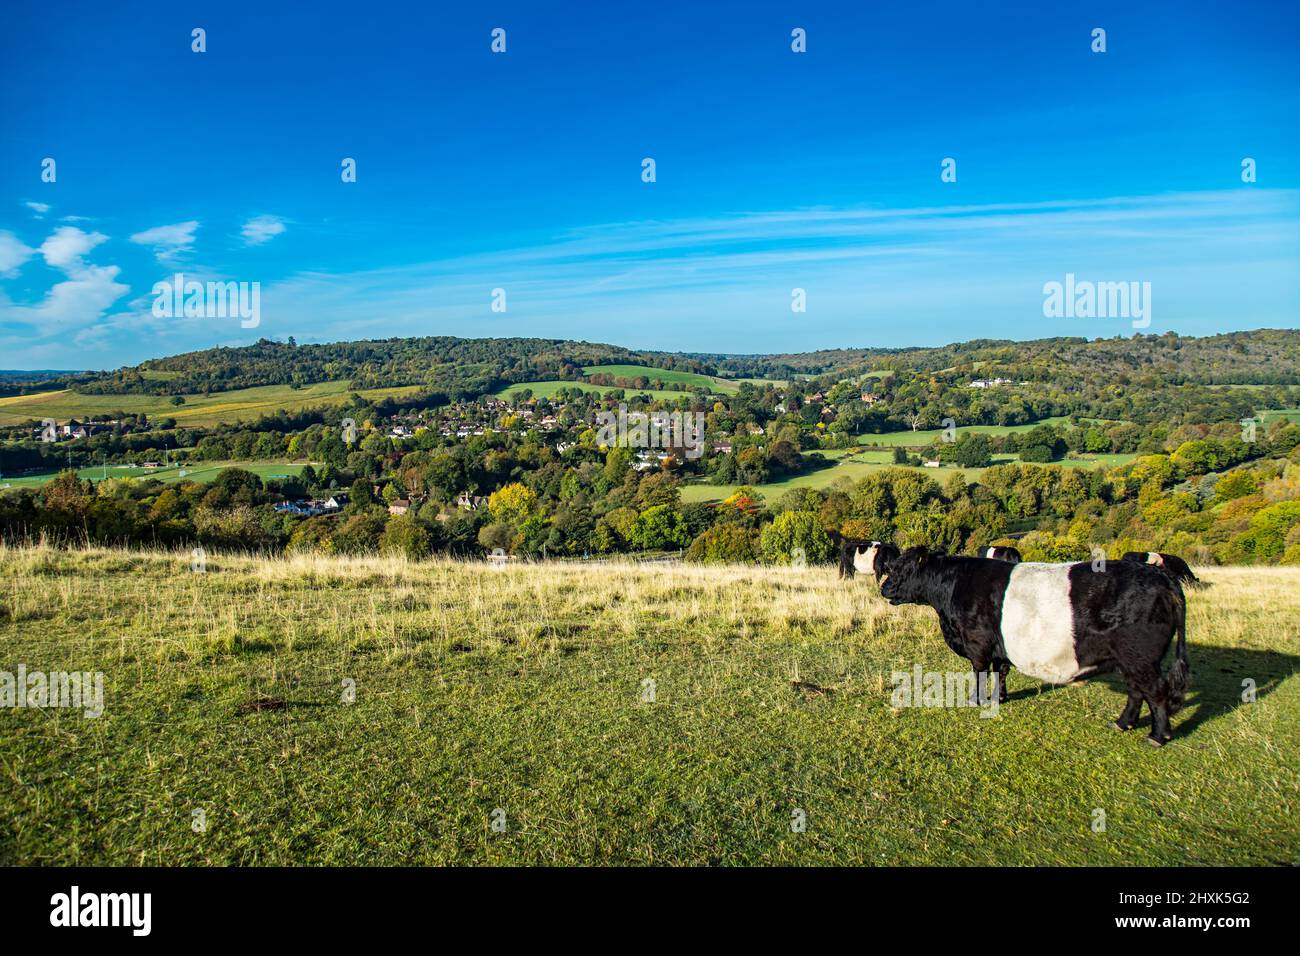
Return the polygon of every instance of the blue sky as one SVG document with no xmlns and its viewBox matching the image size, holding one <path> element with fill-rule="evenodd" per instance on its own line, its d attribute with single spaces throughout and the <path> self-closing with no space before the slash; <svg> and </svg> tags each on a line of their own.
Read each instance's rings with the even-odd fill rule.
<svg viewBox="0 0 1300 956">
<path fill-rule="evenodd" d="M 429 334 L 552 336 L 685 351 L 767 352 L 938 343 L 974 338 L 1132 334 L 1126 319 L 1044 319 L 1043 284 L 1073 273 L 1083 280 L 1151 282 L 1151 332 L 1300 326 L 1300 11 L 1293 2 L 902 4 L 823 3 L 489 4 L 359 4 L 10 2 L 0 39 L 0 367 L 107 368 L 196 348 L 294 336 L 301 342 Z M 180 271 L 188 277 L 261 283 L 261 322 L 154 317 L 152 285 Z M 357 160 L 357 182 L 341 182 L 342 158 Z M 791 312 L 791 289 L 806 289 L 807 312 Z M 191 52 L 192 28 L 206 29 L 207 52 Z M 655 158 L 657 182 L 641 182 L 642 158 Z M 791 52 L 793 28 L 807 31 L 807 53 Z M 490 52 L 494 27 L 506 29 L 506 53 Z M 1242 158 L 1256 160 L 1257 182 L 1241 182 Z M 941 161 L 956 159 L 957 182 L 941 182 Z M 56 182 L 41 182 L 43 158 L 56 159 Z M 492 289 L 506 289 L 506 312 L 491 311 Z M 1095 27 L 1106 29 L 1106 53 L 1091 52 Z"/>
</svg>

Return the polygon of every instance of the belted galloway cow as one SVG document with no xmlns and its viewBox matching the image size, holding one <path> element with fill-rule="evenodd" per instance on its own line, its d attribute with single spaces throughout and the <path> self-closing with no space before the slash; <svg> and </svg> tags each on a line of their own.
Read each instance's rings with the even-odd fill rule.
<svg viewBox="0 0 1300 956">
<path fill-rule="evenodd" d="M 885 542 L 845 539 L 841 545 L 839 572 L 840 578 L 852 578 L 859 571 L 873 574 L 878 584 L 882 576 L 885 562 L 899 554 L 899 549 L 894 545 Z"/>
<path fill-rule="evenodd" d="M 1147 564 L 1161 569 L 1170 575 L 1181 584 L 1187 586 L 1199 587 L 1203 584 L 1194 574 L 1185 560 L 1176 555 L 1156 552 L 1129 552 L 1122 555 L 1122 560 L 1143 564 Z"/>
<path fill-rule="evenodd" d="M 997 673 L 1000 699 L 1006 700 L 1006 677 L 1011 665 L 1028 675 L 1053 684 L 1065 684 L 1113 670 L 1120 671 L 1128 686 L 1128 703 L 1113 725 L 1124 731 L 1136 726 L 1144 701 L 1153 717 L 1149 743 L 1159 746 L 1171 739 L 1170 716 L 1182 706 L 1190 677 L 1186 640 L 1186 603 L 1180 584 L 1155 566 L 1126 562 L 1052 564 L 1014 563 L 984 558 L 935 554 L 925 548 L 910 548 L 885 561 L 881 593 L 890 603 L 928 605 L 937 612 L 943 639 L 953 651 L 970 661 L 977 678 L 988 669 Z M 1162 675 L 1162 658 L 1176 636 L 1177 641 L 1172 666 Z"/>
</svg>

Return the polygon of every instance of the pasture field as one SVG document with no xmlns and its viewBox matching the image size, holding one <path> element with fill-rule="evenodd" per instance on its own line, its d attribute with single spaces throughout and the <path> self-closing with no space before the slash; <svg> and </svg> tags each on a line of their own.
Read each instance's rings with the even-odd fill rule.
<svg viewBox="0 0 1300 956">
<path fill-rule="evenodd" d="M 672 383 L 680 383 L 693 387 L 705 387 L 721 394 L 734 394 L 738 392 L 740 383 L 747 382 L 757 385 L 770 384 L 783 384 L 774 380 L 754 378 L 731 379 L 677 370 L 666 370 L 648 366 L 629 364 L 618 364 L 614 365 L 598 365 L 582 367 L 585 375 L 602 374 L 632 378 L 640 376 Z"/>
<path fill-rule="evenodd" d="M 1267 409 L 1258 411 L 1257 414 L 1262 420 L 1265 427 L 1269 426 L 1275 421 L 1279 419 L 1285 419 L 1293 422 L 1300 423 L 1300 408 L 1288 408 L 1286 409 Z"/>
<path fill-rule="evenodd" d="M 825 489 L 843 477 L 855 482 L 871 473 L 893 467 L 909 467 L 893 465 L 891 453 L 869 451 L 849 455 L 833 456 L 825 452 L 821 452 L 836 463 L 832 466 L 772 482 L 749 486 L 759 493 L 769 504 L 773 503 L 789 490 L 800 488 Z M 701 483 L 694 483 L 681 486 L 681 500 L 687 503 L 725 499 L 743 485 L 736 484 L 717 485 Z M 953 474 L 960 473 L 969 481 L 975 481 L 984 470 L 943 466 L 936 468 L 913 468 L 942 484 Z M 1015 461 L 1014 456 L 1000 457 L 996 460 Z"/>
<path fill-rule="evenodd" d="M 69 419 L 123 412 L 130 414 L 144 413 L 152 419 L 174 418 L 179 426 L 205 426 L 242 421 L 252 421 L 280 410 L 293 411 L 345 402 L 353 390 L 347 380 L 307 385 L 295 390 L 286 385 L 265 386 L 203 395 L 186 395 L 184 405 L 170 405 L 171 396 L 128 394 L 98 395 L 65 390 L 0 398 L 0 426 L 19 424 L 34 419 L 52 418 L 63 424 Z M 359 390 L 358 394 L 372 400 L 410 395 L 421 390 L 418 386 Z"/>
<path fill-rule="evenodd" d="M 221 471 L 227 468 L 239 468 L 265 478 L 299 475 L 309 462 L 222 461 L 180 465 L 147 469 L 140 467 L 93 466 L 78 469 L 78 477 L 96 482 L 108 478 L 155 478 L 166 483 L 175 483 L 183 480 L 204 483 L 211 481 Z M 10 487 L 41 487 L 57 476 L 58 471 L 43 474 L 0 479 L 0 490 Z"/>
<path fill-rule="evenodd" d="M 856 437 L 859 445 L 892 447 L 898 445 L 911 448 L 925 447 L 940 439 L 943 433 L 942 429 L 912 431 L 908 430 L 894 432 L 862 434 Z M 1025 432 L 1041 425 L 1056 425 L 1065 423 L 1067 419 L 1063 417 L 1045 418 L 1031 424 L 1011 426 L 985 425 L 960 425 L 956 430 L 958 436 L 965 432 L 990 435 L 1004 435 L 1016 432 Z"/>
<path fill-rule="evenodd" d="M 492 397 L 500 399 L 510 398 L 525 389 L 531 390 L 533 397 L 541 399 L 552 399 L 561 388 L 579 389 L 585 394 L 597 394 L 605 395 L 618 389 L 611 386 L 595 386 L 587 383 L 558 380 L 541 381 L 515 384 L 502 388 L 492 393 Z M 623 389 L 626 396 L 641 395 L 648 395 L 655 399 L 669 400 L 688 399 L 692 397 L 690 393 L 682 391 L 647 389 Z"/>
<path fill-rule="evenodd" d="M 1140 456 L 1135 453 L 1104 453 L 1100 454 L 1088 454 L 1080 458 L 1066 458 L 1051 463 L 1067 467 L 1076 467 L 1080 468 L 1103 467 L 1109 468 L 1129 464 L 1137 460 Z"/>
<path fill-rule="evenodd" d="M 669 370 L 634 364 L 615 364 L 611 365 L 596 365 L 583 367 L 584 375 L 604 374 L 620 377 L 632 378 L 643 376 L 653 380 L 657 379 L 669 383 L 679 383 L 693 387 L 704 387 L 733 393 L 738 390 L 735 384 L 726 380 L 707 375 L 679 370 Z"/>
<path fill-rule="evenodd" d="M 892 671 L 965 669 L 939 638 L 933 611 L 886 606 L 871 579 L 838 580 L 833 569 L 558 563 L 515 566 L 373 558 L 208 556 L 206 573 L 192 573 L 188 553 L 23 548 L 0 550 L 0 671 L 103 671 L 105 712 L 96 720 L 67 709 L 0 708 L 0 864 L 786 864 L 1293 865 L 1300 860 L 1300 634 L 1300 568 L 1198 568 L 1213 587 L 1189 594 L 1192 694 L 1163 750 L 1108 726 L 1125 701 L 1110 677 L 1054 689 L 1013 671 L 1010 700 L 989 720 L 974 708 L 891 709 Z M 1244 680 L 1256 684 L 1255 702 L 1241 702 Z M 1097 808 L 1105 812 L 1105 831 L 1093 831 Z"/>
<path fill-rule="evenodd" d="M 844 477 L 854 482 L 875 471 L 893 467 L 909 467 L 922 472 L 942 485 L 952 474 L 961 474 L 966 481 L 977 481 L 985 469 L 944 465 L 934 468 L 894 465 L 891 452 L 880 450 L 855 451 L 843 449 L 819 451 L 824 457 L 835 462 L 832 466 L 778 481 L 751 486 L 772 504 L 785 492 L 800 487 L 824 489 Z M 723 500 L 742 486 L 737 484 L 721 485 L 694 483 L 681 486 L 681 497 L 684 502 Z M 1076 468 L 1111 467 L 1133 461 L 1138 456 L 1129 454 L 1107 454 L 1078 459 L 1063 459 L 1050 464 Z M 1016 455 L 997 455 L 992 458 L 995 465 L 1018 462 Z"/>
</svg>

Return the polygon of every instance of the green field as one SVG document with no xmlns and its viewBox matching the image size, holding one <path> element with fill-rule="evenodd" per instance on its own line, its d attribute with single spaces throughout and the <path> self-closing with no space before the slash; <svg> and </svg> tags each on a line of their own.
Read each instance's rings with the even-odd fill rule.
<svg viewBox="0 0 1300 956">
<path fill-rule="evenodd" d="M 742 381 L 757 385 L 773 384 L 778 385 L 783 384 L 774 380 L 760 379 L 731 379 L 677 370 L 667 370 L 642 365 L 624 364 L 587 366 L 582 369 L 585 375 L 599 373 L 618 377 L 633 378 L 644 376 L 651 380 L 658 380 L 670 383 L 679 383 L 692 387 L 705 387 L 718 394 L 736 394 Z"/>
<path fill-rule="evenodd" d="M 205 574 L 192 573 L 189 554 L 0 549 L 2 670 L 103 672 L 103 716 L 88 720 L 80 710 L 19 708 L 0 711 L 0 865 L 452 864 L 1239 865 L 1295 865 L 1300 858 L 1300 747 L 1300 568 L 1197 568 L 1213 587 L 1188 595 L 1192 693 L 1164 749 L 1145 744 L 1146 725 L 1125 734 L 1110 728 L 1125 699 L 1111 677 L 1054 688 L 1012 671 L 1009 700 L 991 720 L 969 707 L 892 708 L 893 672 L 968 670 L 942 643 L 932 610 L 888 607 L 869 578 L 839 581 L 833 569 L 550 564 L 492 568 L 483 563 L 313 558 L 274 560 L 208 555 Z M 1241 703 L 1243 680 L 1257 686 L 1255 702 Z"/>
<path fill-rule="evenodd" d="M 734 394 L 738 392 L 740 383 L 747 382 L 754 384 L 780 384 L 761 379 L 728 379 L 675 370 L 658 369 L 641 365 L 620 364 L 612 365 L 587 366 L 583 368 L 584 374 L 600 373 L 619 377 L 634 378 L 640 376 L 695 387 L 707 387 L 715 394 Z M 536 382 L 520 383 L 500 389 L 493 393 L 494 398 L 510 398 L 522 390 L 529 389 L 535 398 L 550 399 L 562 388 L 577 388 L 588 394 L 609 394 L 616 387 L 591 385 L 585 382 L 546 380 Z M 691 397 L 689 392 L 658 389 L 641 389 L 623 388 L 625 396 L 648 395 L 657 400 L 672 401 Z"/>
<path fill-rule="evenodd" d="M 678 370 L 669 370 L 640 365 L 626 364 L 587 366 L 583 368 L 583 373 L 587 375 L 599 373 L 618 377 L 633 378 L 644 376 L 653 380 L 658 380 L 668 383 L 678 383 L 693 387 L 717 388 L 724 382 L 731 392 L 737 391 L 734 384 L 706 375 Z"/>
<path fill-rule="evenodd" d="M 117 478 L 153 478 L 168 483 L 191 481 L 202 483 L 210 481 L 221 471 L 227 468 L 239 468 L 253 473 L 263 478 L 300 475 L 307 462 L 225 461 L 221 462 L 205 462 L 149 469 L 131 466 L 95 466 L 78 469 L 79 478 L 95 481 Z M 40 487 L 58 475 L 58 471 L 14 478 L 0 478 L 0 488 Z"/>
<path fill-rule="evenodd" d="M 943 429 L 931 429 L 914 431 L 908 430 L 884 433 L 876 433 L 857 435 L 857 441 L 859 445 L 892 447 L 898 445 L 913 448 L 925 447 L 940 439 L 943 434 Z M 1042 420 L 1031 424 L 1012 426 L 978 425 L 958 426 L 956 432 L 958 436 L 965 432 L 990 435 L 1004 435 L 1016 432 L 1028 431 L 1040 425 L 1053 425 L 1064 424 L 1068 419 L 1061 416 Z"/>
<path fill-rule="evenodd" d="M 1080 467 L 1084 468 L 1097 467 L 1111 468 L 1131 463 L 1141 456 L 1135 453 L 1106 453 L 1104 454 L 1089 454 L 1082 458 L 1067 458 L 1051 463 L 1067 467 Z"/>
<path fill-rule="evenodd" d="M 963 468 L 945 465 L 935 468 L 893 465 L 892 452 L 880 450 L 853 452 L 849 450 L 827 450 L 819 453 L 836 463 L 832 466 L 779 481 L 752 486 L 770 505 L 788 490 L 801 487 L 823 489 L 843 478 L 856 481 L 873 472 L 893 467 L 910 467 L 943 484 L 952 474 L 961 474 L 966 482 L 977 481 L 985 468 Z M 736 484 L 720 485 L 694 483 L 682 486 L 681 497 L 686 503 L 726 499 L 741 486 Z M 1139 456 L 1132 454 L 1090 455 L 1083 459 L 1063 459 L 1050 464 L 1075 468 L 1112 467 L 1134 461 Z M 1018 462 L 1018 455 L 995 455 L 993 459 L 994 465 Z"/>
<path fill-rule="evenodd" d="M 292 411 L 346 402 L 351 390 L 349 381 L 310 384 L 296 390 L 286 385 L 267 386 L 201 395 L 186 395 L 184 405 L 170 405 L 171 397 L 133 394 L 88 395 L 66 390 L 0 398 L 0 426 L 50 418 L 62 423 L 70 419 L 121 412 L 132 414 L 144 413 L 151 419 L 174 418 L 179 426 L 205 426 L 238 421 L 250 421 L 281 410 Z M 418 386 L 361 390 L 357 393 L 370 400 L 411 395 L 421 390 Z"/>
<path fill-rule="evenodd" d="M 1267 409 L 1258 411 L 1257 414 L 1262 420 L 1265 426 L 1271 425 L 1275 421 L 1279 419 L 1285 419 L 1293 422 L 1300 423 L 1300 408 L 1289 408 L 1287 409 Z"/>
<path fill-rule="evenodd" d="M 843 477 L 854 482 L 871 473 L 898 466 L 892 464 L 892 455 L 887 452 L 865 452 L 838 460 L 834 466 L 778 481 L 751 486 L 771 505 L 783 494 L 795 488 L 825 489 Z M 686 503 L 724 499 L 734 493 L 741 485 L 734 484 L 718 485 L 696 483 L 684 485 L 681 489 L 681 499 Z M 944 466 L 936 468 L 913 468 L 942 484 L 953 474 L 962 474 L 967 481 L 975 481 L 983 470 Z M 1006 461 L 1015 460 L 1009 456 Z"/>
<path fill-rule="evenodd" d="M 605 395 L 618 389 L 611 387 L 598 387 L 586 383 L 557 380 L 547 380 L 536 382 L 515 384 L 498 390 L 491 396 L 500 399 L 507 399 L 526 389 L 531 390 L 533 397 L 541 399 L 552 399 L 561 388 L 578 389 L 587 394 L 598 394 Z M 681 391 L 646 389 L 623 389 L 625 396 L 648 395 L 652 398 L 670 401 L 693 398 L 690 393 Z"/>
</svg>

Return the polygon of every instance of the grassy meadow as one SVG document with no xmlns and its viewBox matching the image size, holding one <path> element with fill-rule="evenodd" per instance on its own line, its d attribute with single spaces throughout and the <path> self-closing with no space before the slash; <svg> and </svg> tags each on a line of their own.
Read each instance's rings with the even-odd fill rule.
<svg viewBox="0 0 1300 956">
<path fill-rule="evenodd" d="M 776 380 L 756 378 L 740 378 L 732 379 L 678 370 L 661 369 L 643 365 L 625 364 L 585 366 L 582 370 L 585 375 L 604 374 L 627 378 L 645 376 L 649 379 L 672 383 L 681 383 L 691 387 L 705 387 L 718 394 L 738 394 L 740 383 L 745 382 L 756 385 L 779 385 L 784 384 Z"/>
<path fill-rule="evenodd" d="M 798 488 L 825 489 L 842 478 L 855 482 L 871 473 L 888 468 L 903 467 L 892 464 L 892 453 L 877 451 L 846 453 L 842 450 L 820 451 L 833 465 L 794 476 L 751 486 L 770 504 L 775 503 L 785 492 Z M 743 485 L 737 484 L 723 484 L 694 483 L 681 486 L 682 502 L 712 501 L 725 499 Z M 984 469 L 943 466 L 936 468 L 915 468 L 942 484 L 951 474 L 960 473 L 968 481 L 974 481 Z M 997 462 L 1016 461 L 1015 456 L 998 456 Z"/>
<path fill-rule="evenodd" d="M 265 479 L 299 476 L 309 462 L 234 461 L 218 461 L 172 465 L 150 469 L 136 466 L 98 465 L 81 468 L 77 471 L 79 479 L 95 481 L 116 478 L 153 478 L 168 483 L 187 481 L 206 483 L 212 481 L 223 469 L 236 468 L 253 473 Z M 0 478 L 0 488 L 41 487 L 58 476 L 59 472 Z"/>
<path fill-rule="evenodd" d="M 904 430 L 882 433 L 868 433 L 857 436 L 857 443 L 861 445 L 891 447 L 899 445 L 910 448 L 919 448 L 928 446 L 941 439 L 944 429 L 930 429 L 928 430 Z M 1001 436 L 1013 433 L 1026 432 L 1042 425 L 1061 425 L 1069 420 L 1064 417 L 1054 417 L 1023 425 L 962 425 L 957 428 L 957 435 L 968 432 L 993 436 Z"/>
<path fill-rule="evenodd" d="M 742 382 L 754 384 L 779 384 L 771 380 L 751 378 L 745 379 L 730 379 L 677 370 L 666 370 L 641 365 L 616 364 L 584 366 L 583 374 L 605 374 L 618 377 L 633 378 L 644 375 L 649 379 L 695 387 L 707 387 L 715 395 L 729 395 L 737 393 Z M 599 386 L 584 382 L 545 380 L 511 385 L 494 391 L 493 397 L 508 400 L 527 388 L 536 399 L 551 399 L 562 389 L 580 389 L 583 393 L 606 395 L 619 389 L 613 386 Z M 648 388 L 643 389 L 623 388 L 624 396 L 647 395 L 656 400 L 674 401 L 691 397 L 690 392 Z"/>
<path fill-rule="evenodd" d="M 1275 421 L 1281 419 L 1300 423 L 1300 408 L 1290 408 L 1286 409 L 1267 409 L 1257 412 L 1257 414 L 1265 427 L 1270 426 Z"/>
<path fill-rule="evenodd" d="M 824 489 L 842 479 L 856 482 L 872 472 L 897 466 L 893 464 L 892 449 L 897 446 L 913 451 L 927 447 L 942 436 L 942 430 L 902 431 L 858 435 L 856 441 L 861 450 L 847 449 L 822 450 L 818 453 L 834 463 L 830 466 L 783 479 L 752 486 L 771 504 L 785 492 L 798 488 Z M 705 483 L 694 483 L 682 487 L 682 500 L 688 502 L 723 500 L 735 492 L 741 484 L 716 485 Z M 1091 454 L 1051 463 L 1065 467 L 1114 467 L 1135 461 L 1137 454 Z M 994 436 L 1027 431 L 1042 424 L 1057 425 L 1066 422 L 1066 418 L 1049 418 L 1029 425 L 1007 426 L 972 425 L 960 427 L 958 434 L 966 431 Z M 943 465 L 936 468 L 925 468 L 924 473 L 941 484 L 954 474 L 960 474 L 966 482 L 977 481 L 985 469 Z M 994 465 L 1019 462 L 1018 455 L 995 455 L 993 460 Z"/>
<path fill-rule="evenodd" d="M 310 384 L 296 390 L 285 384 L 185 396 L 183 405 L 171 405 L 171 396 L 136 394 L 86 394 L 64 390 L 0 398 L 0 426 L 52 418 L 61 423 L 73 418 L 108 415 L 118 411 L 130 414 L 144 413 L 152 419 L 174 418 L 179 426 L 209 426 L 240 421 L 252 421 L 280 410 L 290 411 L 346 403 L 352 390 L 348 380 Z M 421 390 L 418 386 L 359 390 L 358 394 L 372 400 L 413 394 Z"/>
<path fill-rule="evenodd" d="M 894 465 L 891 452 L 875 449 L 856 451 L 849 449 L 830 449 L 817 452 L 833 464 L 813 471 L 752 486 L 769 504 L 774 503 L 787 491 L 798 488 L 825 489 L 843 478 L 855 482 L 873 472 L 888 468 L 913 467 L 942 485 L 952 474 L 959 474 L 968 482 L 977 481 L 986 469 L 944 465 L 934 468 Z M 681 486 L 681 497 L 684 502 L 693 502 L 723 500 L 740 488 L 740 484 L 717 485 L 698 482 Z M 1130 462 L 1138 456 L 1130 454 L 1107 454 L 1058 460 L 1050 465 L 1081 468 L 1110 467 Z M 994 455 L 993 465 L 1014 463 L 1020 460 L 1018 455 Z"/>
<path fill-rule="evenodd" d="M 522 391 L 529 390 L 534 398 L 551 400 L 562 389 L 577 389 L 586 394 L 595 394 L 606 395 L 619 389 L 611 386 L 597 386 L 582 382 L 558 380 L 547 380 L 517 384 L 501 388 L 492 394 L 493 398 L 515 400 Z M 692 398 L 689 392 L 652 389 L 623 389 L 625 396 L 647 395 L 656 400 L 673 401 Z"/>
<path fill-rule="evenodd" d="M 932 611 L 886 606 L 869 578 L 840 582 L 832 570 L 563 563 L 517 565 L 388 559 L 209 557 L 205 573 L 192 573 L 188 553 L 27 548 L 0 550 L 0 670 L 103 670 L 106 712 L 97 720 L 69 710 L 0 709 L 0 864 L 517 864 L 1295 864 L 1300 858 L 1300 667 L 1300 568 L 1198 568 L 1213 587 L 1189 595 L 1193 693 L 1163 750 L 1109 727 L 1125 701 L 1110 678 L 1054 689 L 1012 672 L 1011 699 L 992 720 L 969 708 L 890 709 L 891 671 L 964 669 L 939 638 Z M 1257 683 L 1257 701 L 1241 704 L 1242 680 Z M 1105 832 L 1092 831 L 1096 808 L 1106 811 Z M 806 815 L 806 830 L 791 830 L 796 809 Z M 196 809 L 207 817 L 203 833 L 191 827 Z"/>
</svg>

